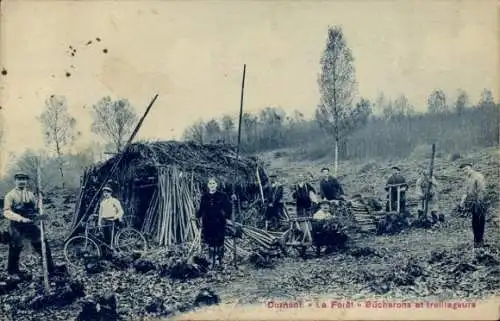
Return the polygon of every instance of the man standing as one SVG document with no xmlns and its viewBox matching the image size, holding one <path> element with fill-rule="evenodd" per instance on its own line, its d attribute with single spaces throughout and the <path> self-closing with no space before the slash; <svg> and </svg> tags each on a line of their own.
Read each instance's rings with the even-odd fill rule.
<svg viewBox="0 0 500 321">
<path fill-rule="evenodd" d="M 27 184 L 30 177 L 25 173 L 16 173 L 14 177 L 16 187 L 6 194 L 4 202 L 4 215 L 10 222 L 10 236 L 7 270 L 9 274 L 23 275 L 24 273 L 19 270 L 19 261 L 23 246 L 23 241 L 25 238 L 29 239 L 34 250 L 42 257 L 42 243 L 40 230 L 31 219 L 35 218 L 39 211 L 38 207 L 38 203 L 33 193 L 27 189 Z M 46 250 L 46 257 L 48 272 L 50 276 L 55 272 L 54 265 L 49 245 L 45 240 Z"/>
<path fill-rule="evenodd" d="M 481 247 L 484 245 L 483 240 L 485 225 L 485 217 L 487 209 L 485 198 L 486 186 L 484 176 L 478 172 L 472 169 L 472 163 L 465 163 L 460 166 L 460 169 L 463 169 L 466 176 L 466 181 L 465 192 L 461 199 L 460 206 L 472 214 L 472 226 L 474 238 L 474 248 Z"/>
<path fill-rule="evenodd" d="M 393 173 L 388 180 L 385 189 L 388 192 L 387 199 L 386 211 L 397 211 L 398 189 L 399 191 L 399 213 L 404 213 L 406 204 L 406 194 L 407 184 L 405 178 L 401 175 L 399 167 L 393 165 L 392 169 Z"/>
<path fill-rule="evenodd" d="M 437 190 L 438 184 L 436 179 L 434 175 L 430 179 L 428 174 L 422 169 L 416 183 L 416 193 L 418 198 L 421 202 L 421 207 L 422 215 L 425 208 L 425 203 L 427 200 L 427 205 L 434 223 L 438 220 L 439 209 L 438 205 Z M 429 195 L 427 195 L 427 190 L 429 186 L 429 182 L 431 184 L 430 191 Z"/>
<path fill-rule="evenodd" d="M 283 209 L 282 201 L 283 195 L 283 186 L 276 181 L 276 175 L 270 175 L 270 180 L 264 191 L 266 202 L 267 202 L 265 218 L 267 227 L 269 221 L 272 228 L 277 228 L 279 224 L 279 217 L 280 213 Z"/>
<path fill-rule="evenodd" d="M 122 221 L 124 213 L 123 209 L 119 200 L 113 197 L 112 196 L 112 188 L 106 185 L 103 189 L 103 198 L 100 204 L 99 212 L 98 225 L 99 229 L 102 229 L 104 236 L 105 242 L 112 248 L 112 244 L 115 226 L 118 223 Z M 107 257 L 110 255 L 109 250 L 105 247 L 103 247 L 104 256 Z"/>
<path fill-rule="evenodd" d="M 321 170 L 323 176 L 320 182 L 320 198 L 328 200 L 339 200 L 344 193 L 342 186 L 336 178 L 330 175 L 329 168 L 324 167 Z"/>
<path fill-rule="evenodd" d="M 313 201 L 315 201 L 316 196 L 316 192 L 312 185 L 307 182 L 305 174 L 300 174 L 299 177 L 300 180 L 299 183 L 295 184 L 293 188 L 292 197 L 296 202 L 296 211 L 298 217 L 310 217 L 313 205 Z"/>
</svg>

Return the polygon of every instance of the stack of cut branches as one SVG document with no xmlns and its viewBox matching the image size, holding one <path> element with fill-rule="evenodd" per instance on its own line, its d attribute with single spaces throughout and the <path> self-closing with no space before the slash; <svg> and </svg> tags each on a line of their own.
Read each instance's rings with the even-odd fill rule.
<svg viewBox="0 0 500 321">
<path fill-rule="evenodd" d="M 193 174 L 189 175 L 180 171 L 176 166 L 160 167 L 158 173 L 158 187 L 152 198 L 143 226 L 143 231 L 147 234 L 151 235 L 160 245 L 171 245 L 195 240 L 197 228 L 195 223 L 191 218 L 195 216 L 195 211 L 197 207 L 200 193 L 198 185 L 194 183 Z"/>
<path fill-rule="evenodd" d="M 273 252 L 278 250 L 281 246 L 280 240 L 280 236 L 252 226 L 242 226 L 241 228 L 243 236 L 246 236 L 262 250 L 266 252 Z M 228 226 L 233 226 L 234 222 L 228 221 Z"/>
</svg>

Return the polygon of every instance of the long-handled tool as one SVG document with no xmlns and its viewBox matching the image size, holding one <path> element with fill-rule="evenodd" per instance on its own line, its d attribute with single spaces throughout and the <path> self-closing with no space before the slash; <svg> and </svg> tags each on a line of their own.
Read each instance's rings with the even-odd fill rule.
<svg viewBox="0 0 500 321">
<path fill-rule="evenodd" d="M 434 165 L 435 151 L 435 144 L 433 144 L 432 147 L 432 151 L 430 167 L 429 172 L 428 184 L 426 187 L 426 189 L 424 201 L 424 217 L 427 217 L 428 211 L 428 204 L 432 185 L 433 169 Z"/>
<path fill-rule="evenodd" d="M 237 181 L 238 169 L 239 156 L 241 136 L 241 127 L 243 107 L 244 90 L 246 70 L 246 64 L 244 64 L 241 90 L 240 105 L 239 119 L 238 130 L 237 151 L 237 155 L 236 159 L 233 186 L 233 196 L 235 193 L 235 185 Z M 233 237 L 233 263 L 236 267 L 237 255 L 236 237 Z M 236 200 L 233 200 L 233 209 L 232 213 L 233 213 L 232 218 L 235 222 L 236 214 L 235 216 L 236 204 Z"/>
<path fill-rule="evenodd" d="M 48 293 L 50 290 L 50 286 L 48 278 L 48 274 L 46 246 L 45 240 L 44 221 L 42 218 L 39 223 L 40 225 L 41 240 L 42 260 L 44 287 L 45 293 Z M 38 200 L 38 205 L 39 215 L 43 218 L 43 205 L 41 189 L 40 159 L 37 165 L 37 178 Z"/>
</svg>

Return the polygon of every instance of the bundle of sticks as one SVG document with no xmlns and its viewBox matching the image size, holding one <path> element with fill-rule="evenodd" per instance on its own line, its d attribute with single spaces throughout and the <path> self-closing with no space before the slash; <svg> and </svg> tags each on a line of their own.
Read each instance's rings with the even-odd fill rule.
<svg viewBox="0 0 500 321">
<path fill-rule="evenodd" d="M 243 235 L 247 236 L 248 238 L 259 246 L 263 251 L 270 252 L 275 251 L 281 244 L 280 239 L 281 241 L 281 233 L 275 233 L 269 232 L 252 226 L 248 226 L 238 225 L 241 227 Z M 236 225 L 239 223 L 233 223 L 232 221 L 228 221 L 227 227 L 231 228 Z"/>
<path fill-rule="evenodd" d="M 158 168 L 158 187 L 153 196 L 145 218 L 142 230 L 147 234 L 151 235 L 160 245 L 167 245 L 165 246 L 193 241 L 196 237 L 197 229 L 195 222 L 190 218 L 194 217 L 200 193 L 198 186 L 194 181 L 193 174 L 182 173 L 177 167 L 172 166 Z"/>
</svg>

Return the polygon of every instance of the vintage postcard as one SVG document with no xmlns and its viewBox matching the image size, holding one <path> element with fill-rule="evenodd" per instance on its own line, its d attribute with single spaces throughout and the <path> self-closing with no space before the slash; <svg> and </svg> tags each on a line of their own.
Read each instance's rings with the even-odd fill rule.
<svg viewBox="0 0 500 321">
<path fill-rule="evenodd" d="M 2 0 L 0 10 L 0 320 L 320 320 L 498 320 L 500 316 L 499 168 L 500 38 L 498 1 L 406 0 L 356 1 L 272 0 L 126 1 Z"/>
</svg>

